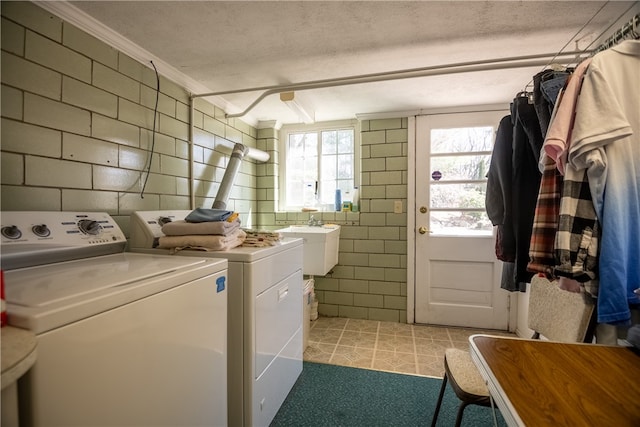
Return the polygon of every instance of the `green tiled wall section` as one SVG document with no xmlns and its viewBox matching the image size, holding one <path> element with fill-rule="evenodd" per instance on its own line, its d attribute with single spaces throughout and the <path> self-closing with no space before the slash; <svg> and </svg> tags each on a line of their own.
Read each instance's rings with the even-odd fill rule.
<svg viewBox="0 0 640 427">
<path fill-rule="evenodd" d="M 2 2 L 1 173 L 1 210 L 73 210 L 104 211 L 112 215 L 128 235 L 130 214 L 135 210 L 190 209 L 189 158 L 189 95 L 183 87 L 161 77 L 155 128 L 153 133 L 156 78 L 152 68 L 138 62 L 29 2 Z M 360 212 L 328 212 L 314 215 L 325 222 L 342 224 L 339 263 L 328 276 L 314 278 L 322 315 L 406 322 L 406 264 L 407 118 L 361 121 Z M 265 163 L 243 161 L 229 200 L 229 208 L 240 212 L 244 226 L 272 229 L 309 220 L 309 213 L 278 213 L 278 133 L 274 124 L 262 123 L 257 129 L 237 119 L 225 119 L 224 111 L 202 99 L 195 99 L 193 162 L 194 193 L 197 206 L 211 206 L 224 173 L 230 151 L 222 145 L 237 142 L 269 152 L 271 159 Z M 150 171 L 143 198 L 140 194 L 150 162 Z M 394 213 L 394 201 L 402 202 L 403 213 Z M 155 152 L 150 159 L 151 144 Z"/>
<path fill-rule="evenodd" d="M 189 95 L 183 87 L 161 77 L 154 134 L 154 108 L 156 101 L 156 76 L 152 68 L 140 63 L 29 2 L 2 2 L 2 45 L 1 210 L 81 210 L 104 211 L 112 215 L 128 236 L 129 216 L 134 210 L 190 209 Z M 231 151 L 220 144 L 240 142 L 256 148 L 258 130 L 237 119 L 226 119 L 222 110 L 201 99 L 196 99 L 193 161 L 194 193 L 197 206 L 212 206 Z M 243 224 L 257 226 L 258 186 L 257 163 L 244 160 L 230 196 L 228 207 L 240 212 Z M 146 179 L 146 187 L 142 198 L 141 191 Z M 145 171 L 150 162 L 148 181 Z"/>
<path fill-rule="evenodd" d="M 312 213 L 317 219 L 341 224 L 339 264 L 325 277 L 315 277 L 315 292 L 319 302 L 318 310 L 321 315 L 389 321 L 406 322 L 407 244 L 406 216 L 408 147 L 408 118 L 369 120 L 361 122 L 361 149 L 360 212 L 334 212 Z M 273 213 L 277 204 L 277 178 L 269 173 L 265 182 L 268 188 L 258 190 L 260 195 L 266 196 L 260 215 L 261 224 L 266 227 L 282 227 L 288 224 L 303 223 L 309 219 L 309 213 Z M 263 139 L 258 131 L 258 148 L 277 147 L 277 133 L 265 130 Z M 401 201 L 403 208 L 402 213 L 394 213 L 394 201 Z M 273 159 L 277 159 L 277 154 L 270 151 Z"/>
</svg>

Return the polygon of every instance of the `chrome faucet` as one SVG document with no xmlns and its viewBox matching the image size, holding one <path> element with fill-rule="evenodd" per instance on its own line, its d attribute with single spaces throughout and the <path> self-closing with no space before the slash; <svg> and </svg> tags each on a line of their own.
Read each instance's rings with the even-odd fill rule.
<svg viewBox="0 0 640 427">
<path fill-rule="evenodd" d="M 324 225 L 323 224 L 322 220 L 316 220 L 314 216 L 312 214 L 311 216 L 307 223 L 309 227 L 310 226 L 316 226 L 320 227 Z"/>
</svg>

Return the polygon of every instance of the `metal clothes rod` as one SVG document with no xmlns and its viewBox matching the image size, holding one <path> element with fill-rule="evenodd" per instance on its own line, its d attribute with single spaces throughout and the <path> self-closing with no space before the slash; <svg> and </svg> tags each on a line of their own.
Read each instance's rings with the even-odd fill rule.
<svg viewBox="0 0 640 427">
<path fill-rule="evenodd" d="M 593 50 L 593 54 L 606 50 L 624 40 L 625 40 L 628 35 L 632 35 L 636 39 L 640 38 L 640 14 L 636 14 L 632 19 L 616 32 L 602 43 L 599 47 Z"/>
<path fill-rule="evenodd" d="M 264 91 L 261 95 L 242 112 L 233 114 L 226 114 L 226 118 L 232 118 L 241 117 L 245 115 L 267 96 L 281 92 L 301 90 L 317 89 L 347 85 L 378 82 L 410 78 L 414 78 L 459 73 L 528 67 L 532 66 L 547 65 L 547 61 L 551 58 L 570 56 L 574 58 L 591 52 L 574 51 L 572 52 L 563 52 L 559 54 L 542 54 L 495 59 L 465 62 L 394 71 L 376 73 L 332 79 L 319 80 L 283 85 L 276 85 L 207 93 L 192 95 L 192 98 L 201 97 L 226 95 L 231 94 Z"/>
</svg>

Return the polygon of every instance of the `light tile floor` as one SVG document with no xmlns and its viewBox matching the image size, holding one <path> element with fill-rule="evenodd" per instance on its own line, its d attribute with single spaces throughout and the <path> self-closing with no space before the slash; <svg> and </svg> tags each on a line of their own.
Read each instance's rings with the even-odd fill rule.
<svg viewBox="0 0 640 427">
<path fill-rule="evenodd" d="M 320 317 L 311 324 L 309 336 L 309 344 L 304 353 L 304 360 L 307 361 L 401 373 L 437 377 L 442 377 L 444 372 L 443 359 L 445 349 L 453 347 L 469 349 L 468 337 L 473 334 L 484 333 L 496 335 L 515 336 L 515 334 L 499 331 L 449 327 L 404 324 L 400 323 L 342 318 Z"/>
</svg>

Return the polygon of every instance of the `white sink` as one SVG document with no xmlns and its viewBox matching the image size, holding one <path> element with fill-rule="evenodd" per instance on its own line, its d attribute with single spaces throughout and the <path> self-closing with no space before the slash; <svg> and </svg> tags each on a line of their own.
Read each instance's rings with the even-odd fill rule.
<svg viewBox="0 0 640 427">
<path fill-rule="evenodd" d="M 303 238 L 303 274 L 325 276 L 338 262 L 340 226 L 336 225 L 310 226 L 306 225 L 293 225 L 286 228 L 275 230 L 285 237 L 299 238 Z"/>
</svg>

